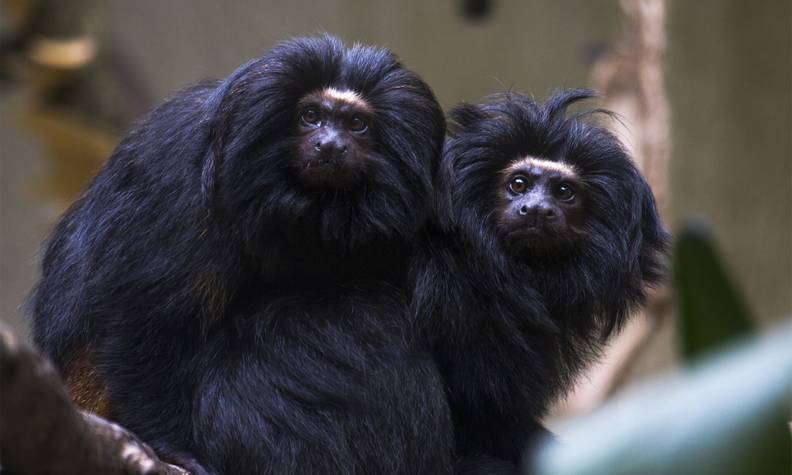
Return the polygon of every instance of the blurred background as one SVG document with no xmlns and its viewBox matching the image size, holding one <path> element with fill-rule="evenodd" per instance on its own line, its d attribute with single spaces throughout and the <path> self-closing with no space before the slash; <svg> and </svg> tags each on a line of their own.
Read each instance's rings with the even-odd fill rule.
<svg viewBox="0 0 792 475">
<path fill-rule="evenodd" d="M 203 78 L 225 77 L 242 63 L 289 37 L 327 31 L 345 39 L 388 46 L 433 87 L 444 108 L 511 87 L 541 99 L 558 87 L 593 87 L 603 92 L 602 105 L 617 111 L 623 119 L 612 126 L 632 151 L 655 189 L 667 226 L 676 233 L 692 218 L 709 229 L 717 252 L 758 327 L 769 327 L 792 314 L 792 8 L 790 0 L 623 0 L 441 0 L 338 0 L 316 1 L 115 0 L 0 0 L 0 319 L 28 335 L 20 306 L 37 278 L 39 247 L 58 217 L 77 196 L 131 122 L 178 89 Z M 673 293 L 661 288 L 653 297 L 649 310 L 615 341 L 607 357 L 584 378 L 578 391 L 554 411 L 557 416 L 589 411 L 624 384 L 675 367 L 680 354 Z"/>
</svg>

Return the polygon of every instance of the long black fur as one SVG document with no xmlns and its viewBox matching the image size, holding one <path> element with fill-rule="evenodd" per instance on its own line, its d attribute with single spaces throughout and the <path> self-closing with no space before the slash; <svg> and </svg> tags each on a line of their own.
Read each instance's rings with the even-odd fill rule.
<svg viewBox="0 0 792 475">
<path fill-rule="evenodd" d="M 407 256 L 430 207 L 432 175 L 441 154 L 445 120 L 431 89 L 386 50 L 356 45 L 348 50 L 335 38 L 324 36 L 291 40 L 242 66 L 224 81 L 202 83 L 176 94 L 130 131 L 82 197 L 69 210 L 54 230 L 43 259 L 43 274 L 31 300 L 35 340 L 66 375 L 76 354 L 87 351 L 109 393 L 111 417 L 138 435 L 166 458 L 211 473 L 441 473 L 448 469 L 452 447 L 450 417 L 440 378 L 428 353 L 412 336 L 405 285 Z M 357 90 L 376 112 L 375 145 L 363 184 L 355 189 L 329 192 L 303 187 L 293 168 L 293 131 L 300 97 L 326 87 Z"/>
<path fill-rule="evenodd" d="M 451 112 L 450 132 L 437 182 L 437 219 L 427 228 L 424 245 L 413 266 L 415 316 L 422 324 L 447 385 L 460 455 L 471 461 L 467 468 L 475 472 L 476 460 L 508 460 L 516 470 L 525 446 L 536 436 L 545 432 L 540 421 L 552 400 L 567 391 L 583 366 L 594 358 L 608 337 L 621 327 L 632 311 L 644 301 L 645 287 L 661 278 L 667 237 L 659 219 L 651 190 L 615 136 L 584 119 L 592 114 L 566 115 L 567 106 L 593 95 L 587 90 L 572 90 L 553 95 L 543 105 L 517 93 L 507 93 L 481 105 L 462 105 Z M 586 185 L 584 236 L 570 249 L 550 255 L 518 256 L 506 249 L 497 235 L 498 194 L 502 192 L 502 172 L 513 162 L 528 156 L 573 164 Z"/>
</svg>

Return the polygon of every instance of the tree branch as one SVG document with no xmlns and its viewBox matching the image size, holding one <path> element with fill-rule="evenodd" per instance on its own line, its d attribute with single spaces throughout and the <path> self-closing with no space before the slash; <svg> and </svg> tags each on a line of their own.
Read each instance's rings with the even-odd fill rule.
<svg viewBox="0 0 792 475">
<path fill-rule="evenodd" d="M 81 412 L 72 404 L 54 367 L 43 357 L 13 334 L 8 326 L 0 322 L 0 453 L 3 469 L 11 473 L 42 474 L 56 473 L 65 475 L 89 473 L 151 475 L 189 475 L 188 471 L 160 460 L 150 448 L 122 427 L 89 413 Z"/>
</svg>

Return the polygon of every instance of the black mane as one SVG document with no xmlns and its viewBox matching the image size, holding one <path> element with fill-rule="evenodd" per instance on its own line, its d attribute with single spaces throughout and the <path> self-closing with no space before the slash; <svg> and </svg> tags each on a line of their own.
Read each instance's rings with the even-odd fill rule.
<svg viewBox="0 0 792 475">
<path fill-rule="evenodd" d="M 573 90 L 557 93 L 542 104 L 516 92 L 503 93 L 480 105 L 466 104 L 451 110 L 447 140 L 436 186 L 436 219 L 427 229 L 423 248 L 413 268 L 415 318 L 422 324 L 445 377 L 456 422 L 458 444 L 463 454 L 484 453 L 518 462 L 525 442 L 540 428 L 540 421 L 552 399 L 566 392 L 580 370 L 598 354 L 605 340 L 644 302 L 646 286 L 661 279 L 667 235 L 660 222 L 651 190 L 618 140 L 605 129 L 590 122 L 591 111 L 567 115 L 567 107 L 594 95 L 590 90 Z M 496 212 L 502 172 L 513 162 L 527 156 L 566 163 L 574 167 L 585 187 L 584 222 L 580 238 L 565 252 L 525 259 L 506 250 L 497 234 Z"/>
</svg>

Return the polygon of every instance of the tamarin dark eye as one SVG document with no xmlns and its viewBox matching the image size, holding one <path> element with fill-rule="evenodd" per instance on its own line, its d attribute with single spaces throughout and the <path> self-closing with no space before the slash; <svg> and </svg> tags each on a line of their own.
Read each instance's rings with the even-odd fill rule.
<svg viewBox="0 0 792 475">
<path fill-rule="evenodd" d="M 523 175 L 517 175 L 512 177 L 508 184 L 508 188 L 512 193 L 517 194 L 523 194 L 526 190 L 528 186 L 528 180 Z"/>
<path fill-rule="evenodd" d="M 561 183 L 555 188 L 554 192 L 554 196 L 558 199 L 564 201 L 569 202 L 573 201 L 575 197 L 575 193 L 573 188 L 569 184 L 565 183 Z"/>
<path fill-rule="evenodd" d="M 349 130 L 356 133 L 361 133 L 365 132 L 368 128 L 367 122 L 358 116 L 353 116 L 349 124 Z"/>
<path fill-rule="evenodd" d="M 300 115 L 300 119 L 305 125 L 312 126 L 316 126 L 321 124 L 319 112 L 313 107 L 308 108 L 304 109 Z"/>
</svg>

